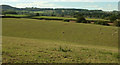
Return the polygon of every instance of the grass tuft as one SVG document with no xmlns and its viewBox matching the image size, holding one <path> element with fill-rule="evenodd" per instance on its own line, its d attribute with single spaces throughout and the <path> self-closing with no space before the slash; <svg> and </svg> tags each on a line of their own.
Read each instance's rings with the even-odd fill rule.
<svg viewBox="0 0 120 65">
<path fill-rule="evenodd" d="M 68 47 L 63 48 L 62 46 L 59 46 L 59 48 L 54 48 L 53 51 L 57 51 L 66 52 L 72 52 L 72 49 L 66 48 Z"/>
</svg>

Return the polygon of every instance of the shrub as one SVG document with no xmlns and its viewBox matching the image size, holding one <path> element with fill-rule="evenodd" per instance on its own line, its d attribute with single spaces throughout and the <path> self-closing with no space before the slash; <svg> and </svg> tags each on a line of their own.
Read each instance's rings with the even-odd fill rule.
<svg viewBox="0 0 120 65">
<path fill-rule="evenodd" d="M 77 21 L 75 22 L 80 23 L 87 23 L 87 20 L 82 16 L 78 16 L 77 19 Z"/>
<path fill-rule="evenodd" d="M 84 20 L 82 21 L 80 22 L 82 23 L 86 23 L 88 22 Z"/>
<path fill-rule="evenodd" d="M 68 47 L 64 48 L 60 46 L 58 49 L 56 48 L 53 49 L 53 51 L 57 51 L 66 52 L 72 52 L 72 49 L 66 48 Z"/>
<path fill-rule="evenodd" d="M 118 18 L 114 15 L 113 15 L 109 17 L 111 23 L 112 23 Z"/>
<path fill-rule="evenodd" d="M 63 49 L 60 45 L 59 51 L 66 52 L 72 52 L 72 50 L 67 48 L 68 47 L 64 48 Z"/>
<path fill-rule="evenodd" d="M 67 19 L 62 20 L 65 22 L 69 22 L 71 20 Z"/>
<path fill-rule="evenodd" d="M 13 11 L 3 11 L 2 13 L 3 15 L 10 14 L 17 14 L 17 12 Z"/>
<path fill-rule="evenodd" d="M 91 21 L 87 20 L 87 23 L 91 23 Z"/>
<path fill-rule="evenodd" d="M 93 24 L 96 24 L 105 25 L 109 26 L 108 22 L 104 21 L 98 21 Z"/>
<path fill-rule="evenodd" d="M 40 16 L 40 14 L 38 13 L 36 13 L 35 16 Z"/>
<path fill-rule="evenodd" d="M 116 20 L 115 22 L 114 20 L 114 25 L 118 27 L 120 27 L 120 20 Z"/>
<path fill-rule="evenodd" d="M 80 22 L 82 23 L 92 23 L 90 21 L 84 20 L 82 21 Z"/>
</svg>

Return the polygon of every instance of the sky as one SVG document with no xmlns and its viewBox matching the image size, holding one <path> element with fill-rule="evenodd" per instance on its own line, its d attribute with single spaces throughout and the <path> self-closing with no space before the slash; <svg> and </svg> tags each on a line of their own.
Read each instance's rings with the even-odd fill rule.
<svg viewBox="0 0 120 65">
<path fill-rule="evenodd" d="M 0 5 L 4 5 L 2 4 L 7 5 L 11 5 L 11 6 L 20 8 L 31 7 L 46 8 L 76 8 L 83 9 L 96 10 L 100 10 L 109 11 L 118 10 L 118 1 L 120 0 L 1 0 Z"/>
</svg>

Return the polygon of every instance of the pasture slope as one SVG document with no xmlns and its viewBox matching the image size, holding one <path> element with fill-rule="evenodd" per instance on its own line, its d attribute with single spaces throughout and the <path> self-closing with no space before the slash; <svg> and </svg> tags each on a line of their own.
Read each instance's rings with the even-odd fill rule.
<svg viewBox="0 0 120 65">
<path fill-rule="evenodd" d="M 110 26 L 106 26 L 91 24 L 73 23 L 65 22 L 61 21 L 43 20 L 30 19 L 18 18 L 3 18 L 3 63 L 13 62 L 14 63 L 57 63 L 117 63 L 118 61 L 119 56 L 118 55 L 118 28 L 116 27 Z"/>
</svg>

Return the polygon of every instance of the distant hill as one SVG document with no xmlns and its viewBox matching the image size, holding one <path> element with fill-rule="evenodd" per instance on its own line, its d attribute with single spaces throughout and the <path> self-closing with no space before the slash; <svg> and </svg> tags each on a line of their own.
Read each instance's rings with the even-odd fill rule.
<svg viewBox="0 0 120 65">
<path fill-rule="evenodd" d="M 0 11 L 0 14 L 4 15 L 7 14 L 15 14 L 24 15 L 28 15 L 35 16 L 37 14 L 40 16 L 50 16 L 65 17 L 77 17 L 78 14 L 83 16 L 87 18 L 93 18 L 104 19 L 108 19 L 111 17 L 109 16 L 114 16 L 115 15 L 118 19 L 118 17 L 120 13 L 117 11 L 110 11 L 112 12 L 109 11 L 95 10 L 82 9 L 70 8 L 54 8 L 56 9 L 52 8 L 43 8 L 31 7 L 21 8 L 13 7 L 9 5 L 0 5 L 0 6 L 2 9 L 2 14 Z"/>
<path fill-rule="evenodd" d="M 25 8 L 19 8 L 13 7 L 9 5 L 0 5 L 0 9 L 2 6 L 2 11 L 5 11 L 9 10 L 13 11 L 20 10 L 33 11 L 37 11 L 50 10 L 66 10 L 79 11 L 85 11 L 89 12 L 87 11 L 91 12 L 92 11 L 93 12 L 98 11 L 96 12 L 101 12 L 103 10 L 93 10 L 81 9 L 69 8 L 55 8 L 57 9 L 49 8 L 41 8 L 31 7 L 27 8 L 29 7 Z"/>
<path fill-rule="evenodd" d="M 0 9 L 1 7 L 3 11 L 11 10 L 12 11 L 21 10 L 18 8 L 7 5 L 0 5 Z"/>
</svg>

